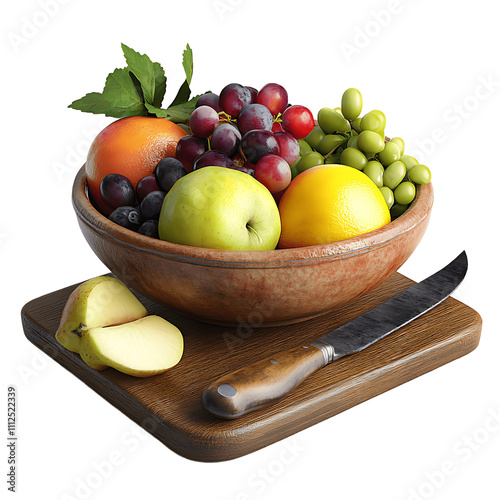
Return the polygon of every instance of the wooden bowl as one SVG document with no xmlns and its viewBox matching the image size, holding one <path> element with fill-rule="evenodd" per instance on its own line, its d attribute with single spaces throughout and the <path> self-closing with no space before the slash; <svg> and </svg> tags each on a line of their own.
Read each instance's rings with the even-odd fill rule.
<svg viewBox="0 0 500 500">
<path fill-rule="evenodd" d="M 390 277 L 410 256 L 420 241 L 427 227 L 433 202 L 433 189 L 431 184 L 420 186 L 416 198 L 408 210 L 393 222 L 375 231 L 343 241 L 299 248 L 267 251 L 233 251 L 201 248 L 167 242 L 144 236 L 113 223 L 94 208 L 88 198 L 85 173 L 83 167 L 78 173 L 74 182 L 72 196 L 73 204 L 83 235 L 100 260 L 123 282 L 144 295 L 185 315 L 205 322 L 240 327 L 242 335 L 251 328 L 294 323 L 318 316 L 353 300 L 377 287 Z"/>
</svg>

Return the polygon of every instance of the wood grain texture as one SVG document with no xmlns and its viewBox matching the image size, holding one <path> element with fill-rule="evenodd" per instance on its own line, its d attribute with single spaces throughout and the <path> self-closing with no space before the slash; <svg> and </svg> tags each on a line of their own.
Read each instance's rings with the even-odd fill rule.
<svg viewBox="0 0 500 500">
<path fill-rule="evenodd" d="M 149 313 L 161 316 L 176 325 L 185 337 L 185 352 L 180 363 L 166 373 L 146 379 L 135 378 L 110 369 L 99 371 L 89 368 L 78 355 L 68 351 L 58 344 L 54 337 L 65 302 L 76 285 L 45 295 L 26 304 L 21 314 L 25 334 L 29 340 L 176 453 L 192 460 L 211 462 L 232 459 L 252 452 L 280 440 L 471 352 L 479 343 L 482 319 L 474 310 L 452 298 L 447 299 L 432 310 L 358 354 L 343 358 L 317 371 L 291 393 L 276 403 L 233 420 L 225 420 L 215 417 L 201 406 L 201 394 L 212 382 L 250 363 L 266 358 L 271 354 L 305 344 L 364 313 L 412 285 L 412 281 L 396 273 L 379 288 L 350 304 L 312 320 L 289 326 L 259 328 L 243 322 L 239 327 L 214 326 L 187 318 L 138 294 Z"/>
</svg>

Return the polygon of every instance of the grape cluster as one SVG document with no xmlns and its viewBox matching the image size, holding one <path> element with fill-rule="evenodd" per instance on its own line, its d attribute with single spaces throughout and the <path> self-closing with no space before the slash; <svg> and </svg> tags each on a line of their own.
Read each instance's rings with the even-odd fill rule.
<svg viewBox="0 0 500 500">
<path fill-rule="evenodd" d="M 104 202 L 114 211 L 108 216 L 110 220 L 126 228 L 147 236 L 158 238 L 158 221 L 164 198 L 177 180 L 187 174 L 186 170 L 180 161 L 174 158 L 164 158 L 157 165 L 153 173 L 142 178 L 137 184 L 135 189 L 128 178 L 120 174 L 110 174 L 104 177 L 100 184 L 100 193 Z"/>
<path fill-rule="evenodd" d="M 180 161 L 188 173 L 207 166 L 218 166 L 238 170 L 253 176 L 269 189 L 273 195 L 277 196 L 287 188 L 292 178 L 290 166 L 295 163 L 299 155 L 299 140 L 307 136 L 314 127 L 314 117 L 308 108 L 298 105 L 289 105 L 287 90 L 277 83 L 269 83 L 259 90 L 233 83 L 224 87 L 219 95 L 212 93 L 206 93 L 199 97 L 195 108 L 190 117 L 189 124 L 192 134 L 179 139 L 176 151 L 176 159 Z"/>
<path fill-rule="evenodd" d="M 378 186 L 384 197 L 394 219 L 405 211 L 416 195 L 416 185 L 429 183 L 431 179 L 431 173 L 427 166 L 419 164 L 414 157 L 404 154 L 405 146 L 403 139 L 396 137 L 389 140 L 385 135 L 386 119 L 384 113 L 378 110 L 369 111 L 361 117 L 362 97 L 358 89 L 350 88 L 343 93 L 340 107 L 334 109 L 326 107 L 319 110 L 317 117 L 317 124 L 307 136 L 299 141 L 300 154 L 295 163 L 291 165 L 292 177 L 312 167 L 325 164 L 343 164 L 361 170 Z"/>
</svg>

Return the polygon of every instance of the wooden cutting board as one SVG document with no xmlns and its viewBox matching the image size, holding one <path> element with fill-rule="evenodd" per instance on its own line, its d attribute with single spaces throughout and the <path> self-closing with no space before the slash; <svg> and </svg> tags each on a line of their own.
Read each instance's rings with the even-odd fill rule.
<svg viewBox="0 0 500 500">
<path fill-rule="evenodd" d="M 200 404 L 202 392 L 208 384 L 226 373 L 278 351 L 307 343 L 362 314 L 412 285 L 412 281 L 397 273 L 382 286 L 351 304 L 315 319 L 289 326 L 258 328 L 243 323 L 237 328 L 209 325 L 185 317 L 138 294 L 150 314 L 160 315 L 177 326 L 184 334 L 185 350 L 181 362 L 167 373 L 144 379 L 131 377 L 109 368 L 99 372 L 88 367 L 79 356 L 63 348 L 54 338 L 65 302 L 76 285 L 45 295 L 26 304 L 21 312 L 25 335 L 34 344 L 172 450 L 180 455 L 193 460 L 211 462 L 232 459 L 255 451 L 326 419 L 462 356 L 472 351 L 479 343 L 482 322 L 478 313 L 455 299 L 448 298 L 432 310 L 358 354 L 343 358 L 323 368 L 307 380 L 292 393 L 277 403 L 234 420 L 222 420 L 208 413 Z"/>
</svg>

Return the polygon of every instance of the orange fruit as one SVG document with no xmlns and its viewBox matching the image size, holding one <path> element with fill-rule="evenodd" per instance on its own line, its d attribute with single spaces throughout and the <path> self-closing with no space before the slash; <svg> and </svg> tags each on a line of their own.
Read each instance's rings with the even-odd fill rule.
<svg viewBox="0 0 500 500">
<path fill-rule="evenodd" d="M 174 157 L 179 139 L 187 134 L 182 128 L 167 119 L 152 117 L 134 116 L 117 120 L 103 129 L 94 140 L 89 151 L 85 167 L 89 192 L 98 209 L 106 215 L 110 214 L 112 210 L 103 201 L 100 194 L 100 183 L 103 177 L 109 174 L 121 174 L 128 178 L 135 188 L 139 180 L 152 173 L 160 160 L 167 157 Z"/>
<path fill-rule="evenodd" d="M 372 180 L 362 172 L 352 167 L 341 165 L 323 165 L 308 169 L 294 178 L 284 193 L 279 203 L 282 231 L 278 246 L 283 249 L 328 243 L 343 240 L 372 231 L 387 224 L 391 221 L 389 209 L 381 192 Z"/>
</svg>

